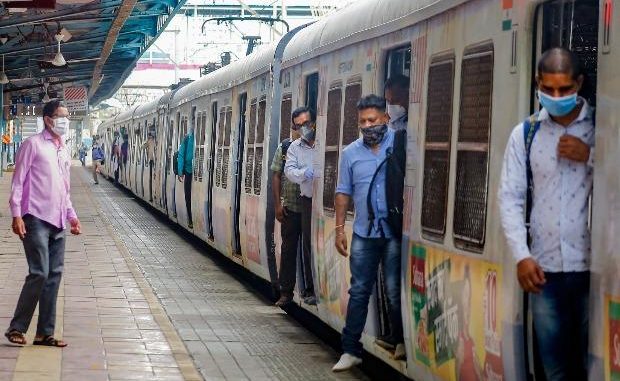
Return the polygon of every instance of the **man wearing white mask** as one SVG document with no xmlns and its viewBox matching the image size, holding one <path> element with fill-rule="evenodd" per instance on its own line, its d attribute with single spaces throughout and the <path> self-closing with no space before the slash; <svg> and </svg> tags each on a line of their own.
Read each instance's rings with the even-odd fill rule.
<svg viewBox="0 0 620 381">
<path fill-rule="evenodd" d="M 387 126 L 394 130 L 406 130 L 408 121 L 409 86 L 410 81 L 408 77 L 401 75 L 394 75 L 387 80 L 384 87 L 384 95 L 387 103 L 386 106 L 386 111 L 390 118 Z"/>
<path fill-rule="evenodd" d="M 68 219 L 72 235 L 80 234 L 82 227 L 70 200 L 70 173 L 71 159 L 62 140 L 69 127 L 68 110 L 60 101 L 51 101 L 43 108 L 44 130 L 23 142 L 17 154 L 10 198 L 10 207 L 13 218 L 12 230 L 22 240 L 29 269 L 29 273 L 25 280 L 12 321 L 5 335 L 12 344 L 26 345 L 25 336 L 38 302 L 39 306 L 39 316 L 34 345 L 63 347 L 67 344 L 54 338 L 56 307 L 56 301 L 63 269 L 65 245 L 65 226 Z"/>
</svg>

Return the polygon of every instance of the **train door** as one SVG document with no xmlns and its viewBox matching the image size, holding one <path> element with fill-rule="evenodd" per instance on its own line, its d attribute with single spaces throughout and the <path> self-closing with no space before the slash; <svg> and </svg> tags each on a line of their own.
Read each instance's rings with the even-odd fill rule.
<svg viewBox="0 0 620 381">
<path fill-rule="evenodd" d="M 239 120 L 237 136 L 237 143 L 234 167 L 234 172 L 233 205 L 233 255 L 242 256 L 240 237 L 240 207 L 242 180 L 242 174 L 245 140 L 246 113 L 247 99 L 247 92 L 239 96 Z"/>
<path fill-rule="evenodd" d="M 584 84 L 579 94 L 586 99 L 590 106 L 596 107 L 597 65 L 598 51 L 599 15 L 599 0 L 555 0 L 541 4 L 536 8 L 534 24 L 535 28 L 533 44 L 534 48 L 532 60 L 532 78 L 530 104 L 530 110 L 533 114 L 539 109 L 535 95 L 536 85 L 535 79 L 536 73 L 536 63 L 544 51 L 554 47 L 564 47 L 574 52 L 580 59 L 585 78 Z M 526 363 L 528 379 L 539 381 L 545 379 L 539 357 L 530 314 L 527 295 L 524 295 L 524 316 L 529 316 L 525 331 Z"/>
<path fill-rule="evenodd" d="M 213 193 L 215 165 L 216 139 L 216 135 L 218 119 L 218 103 L 213 101 L 211 111 L 211 121 L 209 133 L 210 138 L 209 143 L 209 151 L 207 165 L 207 172 L 208 176 L 207 187 L 207 211 L 206 209 L 207 235 L 210 240 L 214 240 L 213 225 Z"/>
<path fill-rule="evenodd" d="M 400 46 L 388 51 L 385 59 L 384 68 L 384 81 L 397 76 L 403 76 L 410 79 L 411 55 L 411 45 Z M 385 276 L 382 263 L 380 265 L 376 285 L 377 307 L 379 327 L 379 337 L 390 337 L 393 329 L 390 324 L 389 313 L 389 306 L 385 281 Z"/>
<path fill-rule="evenodd" d="M 142 199 L 146 198 L 145 197 L 145 191 L 144 180 L 145 168 L 147 164 L 147 152 L 143 146 L 146 141 L 146 137 L 148 128 L 148 120 L 145 120 L 143 129 L 141 129 L 141 140 L 138 147 L 140 154 L 141 159 L 140 162 L 140 179 L 141 190 L 140 188 Z"/>
</svg>

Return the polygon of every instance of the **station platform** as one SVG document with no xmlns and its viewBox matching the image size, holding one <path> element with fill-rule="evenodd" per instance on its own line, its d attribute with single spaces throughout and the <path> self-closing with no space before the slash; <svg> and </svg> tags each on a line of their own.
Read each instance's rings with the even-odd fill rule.
<svg viewBox="0 0 620 381">
<path fill-rule="evenodd" d="M 70 345 L 63 349 L 34 346 L 13 347 L 2 337 L 0 347 L 0 381 L 15 381 L 192 380 L 366 380 L 366 376 L 358 370 L 337 374 L 331 373 L 331 367 L 338 358 L 338 354 L 281 310 L 239 281 L 175 231 L 170 225 L 158 218 L 127 194 L 103 179 L 94 186 L 89 168 L 74 166 L 72 170 L 72 200 L 82 224 L 83 233 L 78 236 L 67 235 L 65 268 L 58 301 L 56 336 Z M 0 180 L 0 284 L 0 331 L 4 332 L 12 316 L 27 269 L 21 242 L 10 230 L 11 220 L 8 205 L 11 175 L 6 172 Z M 36 326 L 36 316 L 26 338 L 31 344 Z"/>
</svg>

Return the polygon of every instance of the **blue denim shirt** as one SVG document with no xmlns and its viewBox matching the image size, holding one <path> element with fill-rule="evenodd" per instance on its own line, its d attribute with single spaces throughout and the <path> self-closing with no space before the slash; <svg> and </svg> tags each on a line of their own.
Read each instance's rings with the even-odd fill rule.
<svg viewBox="0 0 620 381">
<path fill-rule="evenodd" d="M 355 234 L 364 238 L 379 238 L 381 235 L 378 224 L 378 219 L 387 217 L 388 212 L 385 188 L 385 163 L 382 167 L 375 180 L 371 201 L 375 214 L 375 218 L 370 234 L 368 234 L 369 222 L 368 218 L 367 199 L 370 183 L 377 168 L 385 158 L 387 149 L 392 147 L 394 138 L 394 131 L 388 129 L 377 153 L 373 153 L 371 149 L 363 143 L 362 138 L 357 139 L 343 150 L 340 163 L 338 185 L 335 192 L 352 196 L 355 208 L 355 216 L 353 228 Z M 386 221 L 382 221 L 381 225 L 386 238 L 390 238 L 392 235 L 389 226 Z"/>
</svg>

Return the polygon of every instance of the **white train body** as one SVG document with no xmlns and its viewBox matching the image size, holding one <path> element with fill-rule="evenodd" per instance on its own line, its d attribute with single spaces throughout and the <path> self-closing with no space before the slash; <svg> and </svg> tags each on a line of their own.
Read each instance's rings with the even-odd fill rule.
<svg viewBox="0 0 620 381">
<path fill-rule="evenodd" d="M 497 193 L 504 150 L 513 127 L 534 111 L 533 70 L 541 49 L 561 43 L 573 47 L 589 64 L 597 106 L 595 173 L 591 228 L 593 237 L 590 347 L 592 380 L 615 379 L 620 372 L 620 259 L 613 254 L 620 245 L 620 132 L 620 78 L 615 71 L 620 60 L 619 7 L 612 7 L 611 0 L 564 2 L 465 0 L 363 0 L 311 25 L 289 33 L 282 40 L 153 102 L 124 112 L 98 127 L 106 145 L 106 175 L 113 176 L 110 154 L 113 132 L 124 129 L 129 136 L 129 157 L 121 184 L 149 203 L 149 163 L 142 146 L 149 130 L 156 133 L 157 150 L 153 174 L 153 206 L 184 227 L 188 227 L 183 184 L 175 179 L 171 160 L 189 126 L 195 126 L 195 153 L 192 191 L 193 233 L 232 260 L 270 282 L 277 279 L 280 240 L 278 222 L 274 220 L 270 164 L 279 141 L 289 134 L 291 109 L 308 104 L 317 110 L 317 154 L 315 162 L 312 232 L 314 278 L 320 304 L 307 309 L 339 331 L 343 328 L 350 274 L 347 259 L 340 257 L 334 247 L 333 193 L 337 174 L 338 152 L 358 136 L 355 105 L 361 94 L 382 93 L 384 79 L 389 75 L 402 73 L 411 77 L 408 122 L 408 155 L 405 198 L 406 212 L 402 250 L 402 308 L 408 360 L 394 362 L 389 353 L 374 344 L 374 338 L 382 331 L 384 313 L 376 294 L 371 299 L 368 322 L 362 339 L 365 349 L 414 380 L 458 380 L 456 342 L 466 333 L 473 341 L 475 357 L 486 380 L 524 380 L 533 364 L 524 329 L 527 325 L 522 293 L 515 278 L 515 264 L 501 231 Z M 465 268 L 470 270 L 471 297 L 464 301 L 462 296 Z M 351 238 L 353 217 L 349 215 L 346 232 Z"/>
</svg>

